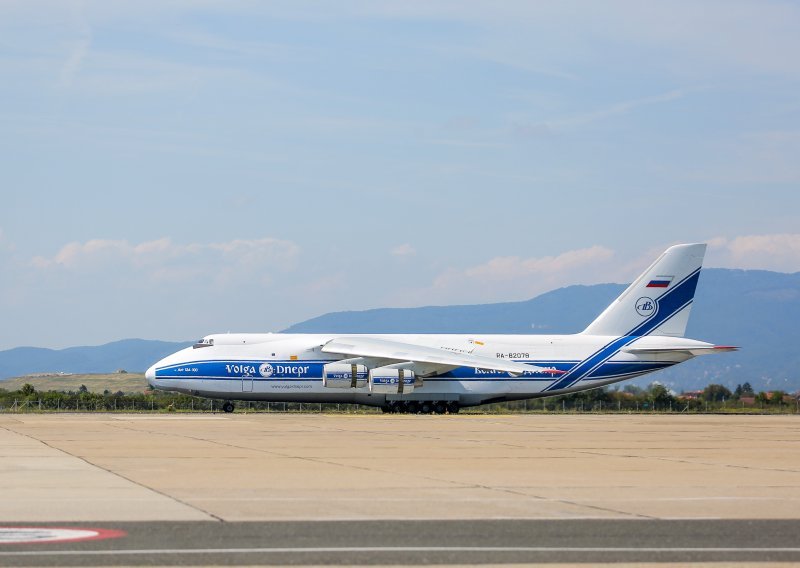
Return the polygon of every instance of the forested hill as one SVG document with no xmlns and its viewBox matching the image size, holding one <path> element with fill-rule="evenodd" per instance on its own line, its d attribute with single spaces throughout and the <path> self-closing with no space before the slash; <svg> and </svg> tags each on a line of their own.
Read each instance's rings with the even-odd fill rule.
<svg viewBox="0 0 800 568">
<path fill-rule="evenodd" d="M 59 350 L 33 347 L 20 347 L 0 352 L 0 379 L 38 373 L 109 373 L 122 369 L 127 371 L 142 372 L 158 360 L 190 344 L 190 343 L 167 342 L 135 339 L 127 339 L 98 346 L 73 347 Z"/>
</svg>

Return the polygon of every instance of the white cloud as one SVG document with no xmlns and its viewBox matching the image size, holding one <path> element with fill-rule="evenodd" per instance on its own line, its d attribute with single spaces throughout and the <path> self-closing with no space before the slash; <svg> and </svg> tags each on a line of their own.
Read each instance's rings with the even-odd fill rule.
<svg viewBox="0 0 800 568">
<path fill-rule="evenodd" d="M 246 331 L 275 330 L 325 310 L 317 308 L 311 314 L 302 284 L 310 278 L 304 271 L 308 268 L 298 262 L 301 252 L 298 245 L 290 241 L 266 237 L 206 243 L 177 243 L 168 238 L 136 242 L 124 240 L 100 239 L 68 243 L 50 255 L 10 261 L 0 272 L 0 305 L 5 315 L 21 323 L 12 335 L 0 336 L 0 342 L 6 346 L 23 344 L 67 346 L 87 342 L 101 343 L 113 338 L 142 337 L 184 339 L 211 330 L 236 329 Z M 46 330 L 40 324 L 43 318 L 49 322 Z"/>
<path fill-rule="evenodd" d="M 416 251 L 409 243 L 404 243 L 394 247 L 390 251 L 392 255 L 400 257 L 407 257 L 416 255 Z"/>
<path fill-rule="evenodd" d="M 591 247 L 566 252 L 556 256 L 522 258 L 514 256 L 493 258 L 482 264 L 463 269 L 449 269 L 435 278 L 431 287 L 424 292 L 428 301 L 443 302 L 485 302 L 526 299 L 547 291 L 566 285 L 580 283 L 593 283 L 618 279 L 614 266 L 609 261 L 614 258 L 614 250 L 596 245 Z"/>
<path fill-rule="evenodd" d="M 225 242 L 203 244 L 197 243 L 177 244 L 166 238 L 133 244 L 125 240 L 112 240 L 96 239 L 83 242 L 75 242 L 65 245 L 52 257 L 35 256 L 30 262 L 33 267 L 45 270 L 60 270 L 81 275 L 101 272 L 106 274 L 113 270 L 126 275 L 131 272 L 152 281 L 168 281 L 179 282 L 201 277 L 218 284 L 225 284 L 239 277 L 259 275 L 263 283 L 269 282 L 269 274 L 275 269 L 283 271 L 290 269 L 300 250 L 295 243 L 273 238 L 251 239 L 238 239 Z"/>
<path fill-rule="evenodd" d="M 717 237 L 709 241 L 709 264 L 724 267 L 750 269 L 761 269 L 788 272 L 800 271 L 800 234 L 794 233 L 787 234 L 773 234 L 740 236 L 732 238 Z"/>
</svg>

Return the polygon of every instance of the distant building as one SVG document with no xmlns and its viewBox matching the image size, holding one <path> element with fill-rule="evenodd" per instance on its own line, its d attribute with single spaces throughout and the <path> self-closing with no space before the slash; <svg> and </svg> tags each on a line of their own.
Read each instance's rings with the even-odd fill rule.
<svg viewBox="0 0 800 568">
<path fill-rule="evenodd" d="M 704 390 L 697 390 L 693 391 L 686 391 L 676 396 L 678 399 L 687 400 L 697 400 L 703 396 Z"/>
</svg>

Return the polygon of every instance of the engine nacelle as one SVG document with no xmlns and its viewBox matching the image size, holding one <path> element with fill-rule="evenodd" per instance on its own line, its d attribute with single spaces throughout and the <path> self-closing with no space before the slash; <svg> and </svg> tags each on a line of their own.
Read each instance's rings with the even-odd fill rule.
<svg viewBox="0 0 800 568">
<path fill-rule="evenodd" d="M 368 382 L 368 371 L 366 366 L 362 365 L 343 363 L 330 363 L 323 366 L 322 381 L 324 387 L 331 388 L 362 388 L 367 386 Z"/>
<path fill-rule="evenodd" d="M 413 392 L 416 383 L 415 372 L 408 370 L 383 367 L 369 370 L 369 389 L 371 393 L 384 394 L 408 394 Z"/>
</svg>

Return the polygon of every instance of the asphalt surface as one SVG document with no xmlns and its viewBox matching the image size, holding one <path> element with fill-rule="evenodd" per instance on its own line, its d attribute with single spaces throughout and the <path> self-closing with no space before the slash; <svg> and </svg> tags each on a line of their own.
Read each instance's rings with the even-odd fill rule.
<svg viewBox="0 0 800 568">
<path fill-rule="evenodd" d="M 800 562 L 800 520 L 588 520 L 509 520 L 246 522 L 143 522 L 79 524 L 61 523 L 54 526 L 120 530 L 127 534 L 119 538 L 70 543 L 0 544 L 0 566 L 106 566 L 257 565 L 386 565 L 544 563 L 570 563 L 663 562 L 682 563 L 715 562 Z M 27 523 L 23 526 L 51 526 L 55 524 Z"/>
</svg>

